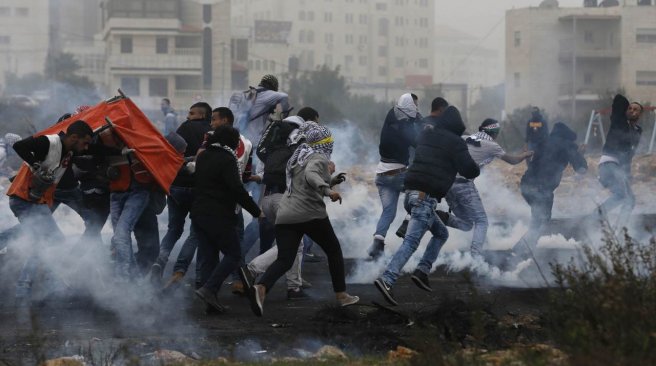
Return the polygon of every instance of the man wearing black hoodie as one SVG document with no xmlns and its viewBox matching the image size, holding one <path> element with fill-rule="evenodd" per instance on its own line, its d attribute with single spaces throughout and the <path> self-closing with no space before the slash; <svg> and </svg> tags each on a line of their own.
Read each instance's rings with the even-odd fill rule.
<svg viewBox="0 0 656 366">
<path fill-rule="evenodd" d="M 559 186 L 564 169 L 570 164 L 578 174 L 584 174 L 587 170 L 587 163 L 576 143 L 577 134 L 564 124 L 559 122 L 555 124 L 551 133 L 545 141 L 542 149 L 537 150 L 529 163 L 528 168 L 521 180 L 520 187 L 522 195 L 531 208 L 531 220 L 528 231 L 516 245 L 514 251 L 519 255 L 518 259 L 524 259 L 536 245 L 544 226 L 551 218 L 554 195 L 554 190 Z"/>
<path fill-rule="evenodd" d="M 412 279 L 422 290 L 432 291 L 428 281 L 428 276 L 442 246 L 448 237 L 448 230 L 435 211 L 438 202 L 446 195 L 458 174 L 468 179 L 476 178 L 480 172 L 479 167 L 469 154 L 466 142 L 460 137 L 466 128 L 456 107 L 449 106 L 441 117 L 427 117 L 424 122 L 426 126 L 419 136 L 414 160 L 409 168 L 404 181 L 406 192 L 404 204 L 411 217 L 402 246 L 396 252 L 383 275 L 374 282 L 375 285 L 389 303 L 398 305 L 392 293 L 392 287 L 400 275 L 402 269 L 419 245 L 421 239 L 428 230 L 433 235 L 416 270 L 413 272 Z"/>
<path fill-rule="evenodd" d="M 158 283 L 161 278 L 162 272 L 168 261 L 169 256 L 174 246 L 183 233 L 185 220 L 190 211 L 194 196 L 194 176 L 184 165 L 172 183 L 167 201 L 168 213 L 168 229 L 160 244 L 159 255 L 151 270 L 151 280 Z M 177 130 L 177 134 L 183 138 L 187 145 L 184 154 L 185 159 L 193 159 L 201 146 L 207 132 L 211 130 L 210 121 L 212 110 L 208 103 L 198 102 L 190 107 L 187 119 Z M 187 240 L 196 240 L 195 235 L 191 234 Z"/>
</svg>

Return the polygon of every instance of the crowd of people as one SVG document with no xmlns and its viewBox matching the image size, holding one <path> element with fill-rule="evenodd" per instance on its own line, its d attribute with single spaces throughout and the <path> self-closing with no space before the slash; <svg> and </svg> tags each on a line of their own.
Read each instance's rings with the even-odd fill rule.
<svg viewBox="0 0 656 366">
<path fill-rule="evenodd" d="M 115 135 L 93 129 L 75 114 L 64 116 L 61 121 L 74 121 L 60 134 L 31 136 L 13 143 L 13 149 L 28 168 L 14 178 L 8 191 L 9 207 L 21 224 L 1 234 L 4 239 L 17 231 L 32 233 L 31 251 L 36 254 L 43 244 L 66 240 L 52 214 L 62 202 L 80 215 L 86 228 L 79 242 L 102 241 L 101 230 L 109 217 L 113 231 L 110 248 L 114 282 L 125 286 L 142 276 L 166 292 L 174 290 L 186 274 L 196 255 L 195 294 L 205 302 L 208 312 L 226 312 L 217 294 L 228 279 L 232 280 L 231 292 L 247 296 L 254 314 L 263 316 L 265 298 L 281 276 L 286 276 L 288 300 L 307 299 L 302 271 L 304 249 L 315 243 L 325 252 L 337 304 L 344 307 L 358 303 L 359 298 L 346 292 L 345 267 L 340 241 L 326 210 L 326 201 L 343 202 L 336 187 L 345 181 L 345 173 L 338 173 L 331 157 L 335 143 L 330 129 L 319 122 L 319 111 L 305 106 L 292 116 L 287 94 L 278 91 L 278 82 L 274 75 L 264 75 L 258 87 L 232 96 L 230 105 L 214 108 L 202 101 L 190 106 L 186 120 L 180 126 L 168 99 L 161 101 L 165 119 L 165 137 L 182 163 L 168 190 L 154 184 L 144 163 L 135 155 L 136 146 L 130 146 Z M 576 134 L 563 122 L 556 123 L 550 133 L 537 108 L 527 126 L 527 147 L 519 154 L 508 154 L 496 141 L 502 127 L 498 120 L 484 119 L 476 133 L 464 136 L 466 127 L 458 109 L 439 97 L 432 100 L 430 114 L 424 118 L 419 112 L 417 95 L 404 93 L 382 122 L 379 150 L 381 158 L 374 179 L 383 207 L 368 254 L 372 261 L 386 257 L 385 238 L 397 212 L 400 195 L 408 216 L 396 234 L 404 238 L 401 246 L 389 258 L 374 285 L 389 303 L 398 305 L 392 289 L 427 231 L 432 235 L 411 278 L 421 290 L 432 291 L 428 276 L 449 234 L 447 227 L 473 232 L 471 255 L 481 259 L 489 221 L 474 180 L 484 166 L 498 158 L 512 165 L 527 161 L 527 169 L 521 181 L 521 193 L 532 210 L 530 229 L 516 247 L 517 258 L 525 258 L 535 246 L 544 226 L 550 218 L 555 190 L 567 165 L 583 175 L 588 167 L 576 142 Z M 618 94 L 613 104 L 611 127 L 600 164 L 601 181 L 613 194 L 600 208 L 602 215 L 621 205 L 621 215 L 627 217 L 635 203 L 630 186 L 630 166 L 641 132 L 638 122 L 643 107 Z M 32 285 L 39 266 L 38 255 L 30 255 L 22 268 L 16 288 L 17 302 L 29 304 Z M 189 232 L 181 247 L 168 281 L 161 280 L 177 241 L 183 236 L 187 216 L 191 221 Z M 160 243 L 157 215 L 168 209 L 168 229 Z M 259 255 L 247 264 L 244 259 L 259 238 Z M 449 212 L 437 208 L 443 198 L 449 206 Z M 245 226 L 243 210 L 254 218 Z M 137 253 L 133 251 L 132 236 L 136 239 Z"/>
</svg>

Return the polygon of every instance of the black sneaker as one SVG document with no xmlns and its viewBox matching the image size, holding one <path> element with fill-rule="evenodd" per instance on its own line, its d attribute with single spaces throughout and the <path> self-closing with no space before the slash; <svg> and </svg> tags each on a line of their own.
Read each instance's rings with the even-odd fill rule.
<svg viewBox="0 0 656 366">
<path fill-rule="evenodd" d="M 433 291 L 429 283 L 428 275 L 421 271 L 417 269 L 415 269 L 415 270 L 411 276 L 411 278 L 416 285 L 421 289 L 426 291 L 431 292 Z"/>
<path fill-rule="evenodd" d="M 440 219 L 444 225 L 447 225 L 449 218 L 449 213 L 441 210 L 436 210 L 435 212 Z"/>
<path fill-rule="evenodd" d="M 405 237 L 409 222 L 409 219 L 404 219 L 401 226 L 397 229 L 396 234 L 398 237 L 403 238 Z"/>
<path fill-rule="evenodd" d="M 219 303 L 216 294 L 212 293 L 212 291 L 204 287 L 202 287 L 195 291 L 195 294 L 200 298 L 208 305 L 212 307 L 218 313 L 224 313 L 227 309 Z"/>
<path fill-rule="evenodd" d="M 384 297 L 386 301 L 387 301 L 392 305 L 397 306 L 398 304 L 393 295 L 391 286 L 386 283 L 382 278 L 379 278 L 374 281 L 374 284 Z"/>
<path fill-rule="evenodd" d="M 304 261 L 310 263 L 316 263 L 320 262 L 324 260 L 324 257 L 320 255 L 310 252 L 308 252 L 304 254 Z"/>
<path fill-rule="evenodd" d="M 250 270 L 249 270 L 247 266 L 241 266 L 243 267 L 239 267 L 238 272 L 239 276 L 244 287 L 245 294 L 249 292 L 254 283 L 254 277 Z"/>
<path fill-rule="evenodd" d="M 379 239 L 374 239 L 374 241 L 372 245 L 368 250 L 368 254 L 371 260 L 376 260 L 380 258 L 384 253 L 385 244 L 383 240 Z"/>
<path fill-rule="evenodd" d="M 251 309 L 256 316 L 261 317 L 263 316 L 263 299 L 258 289 L 261 285 L 253 285 L 248 293 L 247 291 L 249 301 L 250 303 Z"/>
<path fill-rule="evenodd" d="M 296 288 L 298 289 L 289 289 L 287 292 L 287 299 L 290 300 L 306 300 L 310 298 L 308 294 L 301 288 Z"/>
</svg>

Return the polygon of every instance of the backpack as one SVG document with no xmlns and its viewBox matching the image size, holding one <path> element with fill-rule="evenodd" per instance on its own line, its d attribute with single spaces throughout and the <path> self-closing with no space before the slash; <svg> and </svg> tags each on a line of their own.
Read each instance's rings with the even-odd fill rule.
<svg viewBox="0 0 656 366">
<path fill-rule="evenodd" d="M 290 145 L 287 142 L 290 134 L 299 127 L 295 124 L 283 121 L 273 121 L 265 131 L 258 145 L 256 152 L 257 156 L 264 164 L 264 170 L 263 183 L 270 186 L 284 187 L 286 183 L 286 169 L 287 163 L 300 143 L 301 142 Z"/>
<path fill-rule="evenodd" d="M 265 88 L 259 88 L 249 87 L 248 90 L 241 92 L 237 92 L 232 95 L 229 101 L 228 107 L 233 113 L 236 125 L 240 131 L 245 131 L 246 128 L 249 122 L 258 118 L 264 115 L 251 116 L 250 113 L 257 98 L 258 93 Z"/>
</svg>

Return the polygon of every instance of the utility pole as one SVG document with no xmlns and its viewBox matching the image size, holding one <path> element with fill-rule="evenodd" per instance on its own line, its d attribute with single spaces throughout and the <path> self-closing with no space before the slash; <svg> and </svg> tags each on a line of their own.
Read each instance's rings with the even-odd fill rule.
<svg viewBox="0 0 656 366">
<path fill-rule="evenodd" d="M 572 96 L 572 105 L 570 122 L 574 122 L 576 115 L 576 93 L 577 62 L 577 20 L 576 16 L 573 16 L 573 24 L 572 47 Z"/>
</svg>

